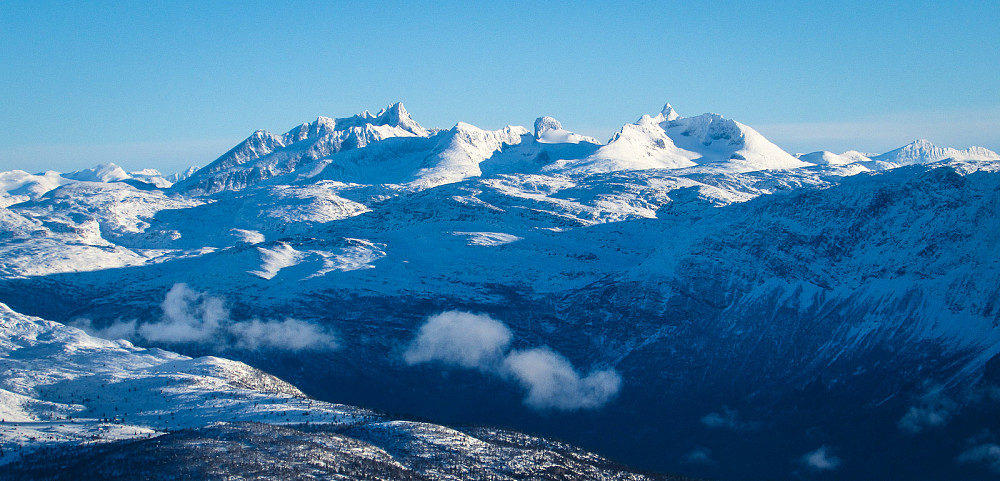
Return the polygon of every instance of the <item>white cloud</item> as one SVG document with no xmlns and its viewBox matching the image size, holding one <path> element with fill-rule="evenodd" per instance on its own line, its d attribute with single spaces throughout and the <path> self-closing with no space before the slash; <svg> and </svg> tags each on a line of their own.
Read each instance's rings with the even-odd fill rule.
<svg viewBox="0 0 1000 481">
<path fill-rule="evenodd" d="M 619 392 L 622 382 L 620 375 L 612 369 L 594 371 L 582 378 L 565 357 L 544 347 L 523 351 L 512 351 L 504 361 L 504 370 L 529 391 L 525 403 L 531 407 L 538 409 L 574 410 L 579 409 L 592 409 L 602 406 Z"/>
<path fill-rule="evenodd" d="M 90 319 L 80 318 L 68 323 L 68 325 L 81 329 L 91 336 L 112 340 L 122 339 L 131 340 L 135 339 L 137 321 L 133 320 L 129 321 L 117 321 L 103 328 L 96 328 Z"/>
<path fill-rule="evenodd" d="M 821 446 L 821 447 L 802 456 L 801 462 L 811 469 L 818 471 L 829 471 L 837 469 L 841 464 L 841 459 L 831 454 L 831 449 L 827 446 Z"/>
<path fill-rule="evenodd" d="M 930 388 L 929 392 L 923 397 L 919 405 L 911 406 L 901 419 L 896 423 L 899 429 L 910 434 L 916 434 L 926 429 L 942 427 L 948 423 L 953 412 L 957 408 L 956 403 L 940 393 L 940 386 Z"/>
<path fill-rule="evenodd" d="M 336 336 L 323 326 L 297 319 L 232 321 L 226 308 L 224 298 L 197 291 L 182 283 L 177 283 L 170 289 L 161 305 L 162 314 L 160 322 L 141 323 L 134 320 L 126 322 L 117 322 L 103 328 L 95 328 L 90 319 L 79 319 L 70 324 L 94 336 L 109 339 L 143 339 L 147 341 L 167 343 L 190 343 L 215 346 L 219 350 L 230 348 L 254 350 L 263 349 L 288 350 L 333 350 L 338 348 Z"/>
<path fill-rule="evenodd" d="M 536 410 L 562 410 L 595 409 L 604 405 L 620 392 L 622 377 L 613 369 L 594 371 L 582 378 L 567 358 L 546 347 L 520 351 L 508 351 L 513 335 L 506 325 L 485 315 L 479 315 L 451 310 L 431 317 L 419 329 L 416 336 L 403 353 L 403 360 L 411 365 L 428 362 L 435 362 L 478 370 L 518 382 L 528 392 L 524 403 Z"/>
<path fill-rule="evenodd" d="M 263 321 L 255 319 L 254 320 L 232 324 L 229 328 L 230 333 L 236 337 L 236 348 L 255 350 L 260 349 L 279 349 L 296 351 L 305 350 L 332 350 L 338 347 L 335 337 L 318 326 L 304 321 L 293 319 L 287 319 L 283 321 Z"/>
<path fill-rule="evenodd" d="M 156 342 L 177 343 L 205 343 L 216 340 L 223 323 L 228 321 L 229 315 L 222 298 L 209 295 L 208 293 L 195 291 L 183 283 L 177 283 L 170 289 L 161 305 L 163 313 L 161 322 L 141 324 L 137 330 L 145 339 Z"/>
<path fill-rule="evenodd" d="M 707 427 L 712 428 L 728 429 L 737 431 L 752 430 L 760 428 L 759 423 L 740 420 L 739 415 L 737 411 L 724 405 L 721 413 L 712 412 L 701 418 L 701 422 Z"/>
<path fill-rule="evenodd" d="M 950 411 L 933 406 L 925 407 L 912 406 L 902 418 L 898 421 L 897 426 L 902 430 L 911 434 L 916 434 L 927 428 L 934 428 L 944 426 L 950 418 Z"/>
<path fill-rule="evenodd" d="M 487 316 L 455 311 L 449 311 L 430 317 L 419 329 L 416 337 L 403 354 L 403 359 L 410 365 L 435 361 L 458 366 L 483 370 L 493 370 L 512 340 L 512 333 L 504 324 Z"/>
<path fill-rule="evenodd" d="M 962 464 L 985 463 L 991 471 L 1000 475 L 1000 445 L 989 443 L 975 446 L 965 451 L 958 456 L 957 461 Z"/>
<path fill-rule="evenodd" d="M 704 447 L 698 447 L 686 453 L 684 458 L 686 462 L 694 464 L 711 464 L 715 463 L 711 455 L 711 450 Z"/>
</svg>

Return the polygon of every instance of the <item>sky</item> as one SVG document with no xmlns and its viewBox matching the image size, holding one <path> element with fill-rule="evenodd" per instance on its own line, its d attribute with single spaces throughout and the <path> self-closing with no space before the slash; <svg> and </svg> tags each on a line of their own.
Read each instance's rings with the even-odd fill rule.
<svg viewBox="0 0 1000 481">
<path fill-rule="evenodd" d="M 450 128 L 461 121 L 492 130 L 509 124 L 531 126 L 537 116 L 548 115 L 559 119 L 566 129 L 606 140 L 622 126 L 671 103 L 682 116 L 715 112 L 749 125 L 789 152 L 835 151 L 885 152 L 922 137 L 942 146 L 1000 148 L 1000 1 L 780 1 L 648 2 L 221 2 L 65 2 L 5 0 L 0 1 L 0 170 L 73 171 L 112 161 L 130 170 L 157 168 L 167 175 L 192 165 L 204 166 L 259 128 L 280 133 L 318 116 L 345 117 L 400 101 L 424 127 Z"/>
</svg>

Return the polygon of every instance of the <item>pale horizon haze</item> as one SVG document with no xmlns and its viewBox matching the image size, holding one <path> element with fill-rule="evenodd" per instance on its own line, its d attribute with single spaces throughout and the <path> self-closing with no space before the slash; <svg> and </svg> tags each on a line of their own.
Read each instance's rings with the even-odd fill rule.
<svg viewBox="0 0 1000 481">
<path fill-rule="evenodd" d="M 671 103 L 682 116 L 714 112 L 751 126 L 790 153 L 824 150 L 882 153 L 923 137 L 940 146 L 963 148 L 975 145 L 1000 151 L 1000 79 L 994 73 L 1000 61 L 1000 2 L 768 2 L 763 7 L 741 2 L 614 2 L 477 3 L 215 2 L 198 3 L 0 2 L 0 170 L 73 171 L 112 161 L 128 170 L 155 168 L 167 174 L 210 162 L 259 128 L 279 133 L 320 116 L 343 117 L 402 101 L 416 121 L 427 127 L 449 128 L 462 121 L 487 129 L 531 124 L 537 116 L 552 115 L 570 130 L 605 141 L 622 126 Z"/>
</svg>

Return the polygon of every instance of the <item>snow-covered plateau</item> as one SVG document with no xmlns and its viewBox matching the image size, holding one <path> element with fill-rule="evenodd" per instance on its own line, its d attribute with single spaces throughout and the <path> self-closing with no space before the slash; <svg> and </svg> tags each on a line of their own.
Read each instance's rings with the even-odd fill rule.
<svg viewBox="0 0 1000 481">
<path fill-rule="evenodd" d="M 923 139 L 883 154 L 857 152 L 789 154 L 749 126 L 713 113 L 684 118 L 669 105 L 624 127 L 606 143 L 573 132 L 551 117 L 490 132 L 462 122 L 450 129 L 427 129 L 397 103 L 377 113 L 305 123 L 281 135 L 258 131 L 205 167 L 168 177 L 151 170 L 129 173 L 111 164 L 71 173 L 0 172 L 0 302 L 6 303 L 3 364 L 5 460 L 16 443 L 82 445 L 96 439 L 132 439 L 120 449 L 139 454 L 150 435 L 187 460 L 205 459 L 190 446 L 227 450 L 254 437 L 296 440 L 259 456 L 287 459 L 282 450 L 302 442 L 328 454 L 338 450 L 390 461 L 419 476 L 448 477 L 420 470 L 445 465 L 447 447 L 415 454 L 413 442 L 377 433 L 402 429 L 413 440 L 426 428 L 470 445 L 506 446 L 502 435 L 399 422 L 346 404 L 415 416 L 437 423 L 491 425 L 554 436 L 643 468 L 721 479 L 995 479 L 1000 464 L 1000 155 L 981 147 L 944 149 Z M 463 460 L 509 476 L 510 459 L 479 457 L 463 447 Z M 301 407 L 324 426 L 305 429 L 287 414 Z M 47 346 L 32 357 L 21 346 Z M 107 456 L 97 447 L 78 456 Z"/>
</svg>

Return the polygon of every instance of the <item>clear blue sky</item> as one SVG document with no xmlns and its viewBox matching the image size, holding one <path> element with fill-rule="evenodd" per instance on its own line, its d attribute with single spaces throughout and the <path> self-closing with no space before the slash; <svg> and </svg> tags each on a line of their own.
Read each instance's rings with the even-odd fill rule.
<svg viewBox="0 0 1000 481">
<path fill-rule="evenodd" d="M 75 170 L 110 160 L 129 169 L 155 167 L 169 173 L 190 165 L 204 165 L 258 128 L 280 132 L 321 115 L 339 117 L 401 101 L 424 126 L 447 128 L 462 120 L 487 129 L 509 124 L 530 125 L 538 115 L 554 115 L 568 129 L 606 139 L 619 127 L 670 102 L 683 115 L 716 112 L 753 126 L 788 151 L 841 150 L 887 151 L 919 137 L 956 148 L 979 144 L 1000 151 L 1000 1 L 821 2 L 775 1 L 761 7 L 745 1 L 573 2 L 152 2 L 59 2 L 0 0 L 0 170 Z"/>
</svg>

